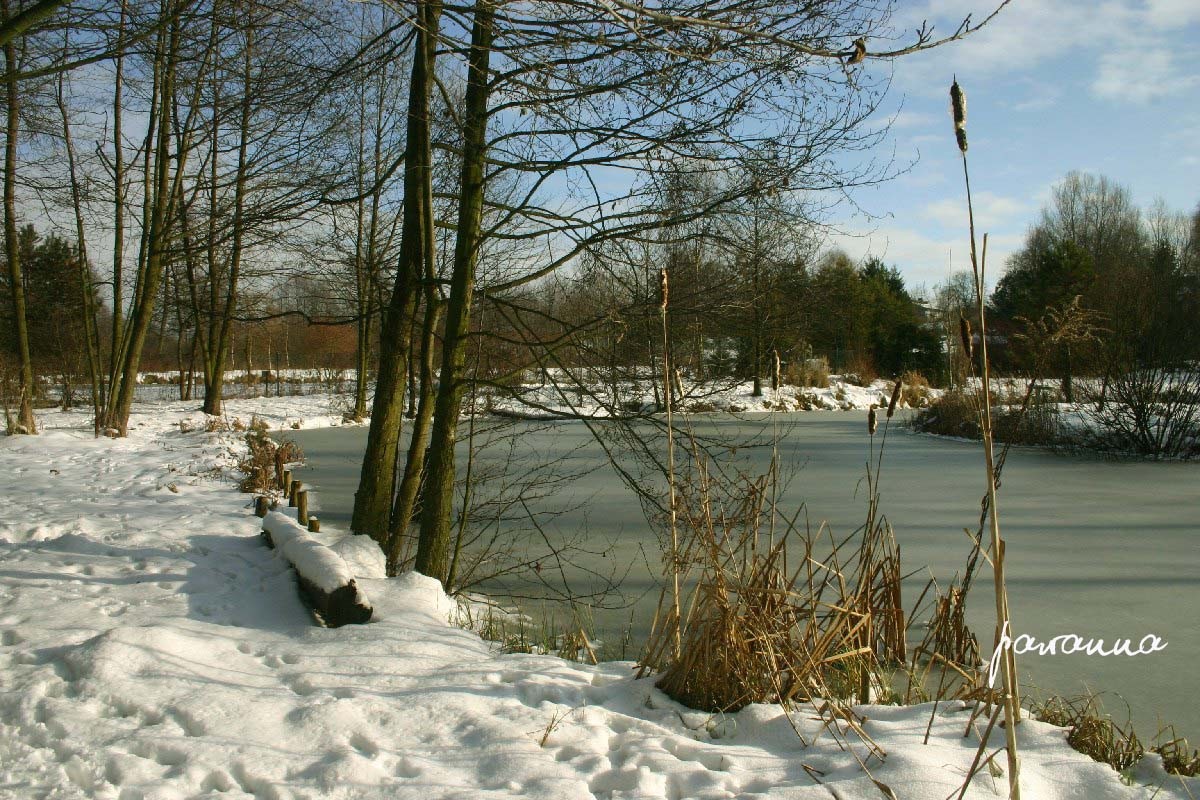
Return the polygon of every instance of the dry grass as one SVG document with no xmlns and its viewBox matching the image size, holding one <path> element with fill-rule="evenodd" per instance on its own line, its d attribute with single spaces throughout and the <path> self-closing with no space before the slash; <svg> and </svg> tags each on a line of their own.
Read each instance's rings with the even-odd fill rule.
<svg viewBox="0 0 1200 800">
<path fill-rule="evenodd" d="M 1036 719 L 1068 729 L 1067 742 L 1076 750 L 1119 771 L 1123 771 L 1136 765 L 1147 752 L 1156 753 L 1162 758 L 1164 770 L 1169 773 L 1185 776 L 1195 776 L 1200 773 L 1200 751 L 1191 747 L 1187 739 L 1175 735 L 1173 726 L 1165 726 L 1155 738 L 1155 743 L 1147 748 L 1137 735 L 1129 719 L 1130 711 L 1126 707 L 1126 721 L 1119 724 L 1105 711 L 1101 694 L 1087 693 L 1069 698 L 1053 696 L 1043 702 L 1033 703 L 1031 710 Z"/>
<path fill-rule="evenodd" d="M 874 364 L 868 356 L 857 356 L 844 366 L 841 377 L 847 382 L 860 387 L 869 387 L 879 376 Z"/>
<path fill-rule="evenodd" d="M 1100 697 L 1092 692 L 1077 697 L 1067 698 L 1056 696 L 1034 706 L 1033 713 L 1037 719 L 1068 729 L 1067 741 L 1076 750 L 1100 762 L 1108 764 L 1119 772 L 1134 766 L 1146 752 L 1128 720 L 1122 725 L 1115 722 L 1110 715 L 1104 713 Z"/>
<path fill-rule="evenodd" d="M 1187 739 L 1175 736 L 1173 726 L 1168 726 L 1159 737 L 1160 741 L 1151 747 L 1150 751 L 1158 754 L 1162 757 L 1164 769 L 1170 773 L 1191 777 L 1200 775 L 1200 750 L 1191 748 Z M 1172 737 L 1164 740 L 1164 734 Z"/>
<path fill-rule="evenodd" d="M 829 366 L 827 360 L 823 358 L 801 359 L 793 363 L 789 363 L 783 373 L 782 380 L 784 384 L 801 387 L 816 388 L 827 388 L 829 384 Z"/>
<path fill-rule="evenodd" d="M 901 376 L 902 389 L 900 398 L 903 404 L 911 408 L 923 408 L 931 403 L 930 384 L 924 375 L 919 372 L 910 370 L 905 372 Z"/>
</svg>

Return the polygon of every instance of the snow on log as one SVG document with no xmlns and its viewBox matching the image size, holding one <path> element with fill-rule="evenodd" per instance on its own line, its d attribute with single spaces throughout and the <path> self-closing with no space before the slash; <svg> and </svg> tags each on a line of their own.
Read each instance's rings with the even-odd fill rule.
<svg viewBox="0 0 1200 800">
<path fill-rule="evenodd" d="M 344 560 L 331 549 L 310 536 L 303 526 L 287 514 L 272 510 L 264 519 L 262 535 L 269 546 L 278 549 L 296 571 L 302 595 L 329 628 L 351 623 L 364 624 L 371 618 L 372 608 L 365 594 L 358 588 L 353 574 Z"/>
</svg>

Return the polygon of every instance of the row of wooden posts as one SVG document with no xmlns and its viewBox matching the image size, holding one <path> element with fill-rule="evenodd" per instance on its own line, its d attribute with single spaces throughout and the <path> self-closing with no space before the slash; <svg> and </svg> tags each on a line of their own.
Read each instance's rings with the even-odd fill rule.
<svg viewBox="0 0 1200 800">
<path fill-rule="evenodd" d="M 297 509 L 297 520 L 302 525 L 307 525 L 308 532 L 320 532 L 320 519 L 315 516 L 309 516 L 307 491 L 303 487 L 302 482 L 293 478 L 291 469 L 283 469 L 279 475 L 278 488 L 285 493 L 288 498 L 288 506 Z M 263 519 L 274 505 L 271 499 L 266 495 L 258 495 L 255 499 L 255 515 Z"/>
</svg>

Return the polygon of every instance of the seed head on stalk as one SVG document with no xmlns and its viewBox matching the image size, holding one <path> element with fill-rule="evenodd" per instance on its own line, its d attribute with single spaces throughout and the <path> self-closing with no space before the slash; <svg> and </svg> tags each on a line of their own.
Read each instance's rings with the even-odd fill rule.
<svg viewBox="0 0 1200 800">
<path fill-rule="evenodd" d="M 868 419 L 868 431 L 870 436 L 874 436 L 876 432 L 878 423 L 878 418 L 875 404 L 872 404 L 869 410 Z"/>
<path fill-rule="evenodd" d="M 950 90 L 952 115 L 954 123 L 956 138 L 960 152 L 965 155 L 968 148 L 965 124 L 966 120 L 966 101 L 965 94 L 955 79 Z"/>
<path fill-rule="evenodd" d="M 781 385 L 781 362 L 778 350 L 773 348 L 772 352 L 773 358 L 772 381 L 772 391 L 778 391 Z"/>
<path fill-rule="evenodd" d="M 898 378 L 895 384 L 887 409 L 886 415 L 888 419 L 892 419 L 900 397 L 903 384 L 901 379 Z"/>
<path fill-rule="evenodd" d="M 669 297 L 669 287 L 667 270 L 665 268 L 660 270 L 660 309 L 664 312 L 667 310 Z"/>
<path fill-rule="evenodd" d="M 959 324 L 960 328 L 960 336 L 963 349 L 969 361 L 973 359 L 973 337 L 970 322 L 966 317 L 960 314 Z"/>
</svg>

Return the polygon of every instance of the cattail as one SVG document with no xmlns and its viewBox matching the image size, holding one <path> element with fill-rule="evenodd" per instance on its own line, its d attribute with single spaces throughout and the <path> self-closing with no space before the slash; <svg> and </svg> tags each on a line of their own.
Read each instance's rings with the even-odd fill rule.
<svg viewBox="0 0 1200 800">
<path fill-rule="evenodd" d="M 660 270 L 660 309 L 665 313 L 668 307 L 669 293 L 668 274 L 666 268 Z"/>
<path fill-rule="evenodd" d="M 896 383 L 891 396 L 887 409 L 887 418 L 890 419 L 892 418 L 898 403 L 900 397 L 903 383 L 901 379 L 897 379 Z"/>
<path fill-rule="evenodd" d="M 967 150 L 967 139 L 965 127 L 966 117 L 966 103 L 965 94 L 955 79 L 951 86 L 950 93 L 952 104 L 952 112 L 957 142 L 961 153 L 966 154 Z"/>
<path fill-rule="evenodd" d="M 964 352 L 969 360 L 973 359 L 973 337 L 969 320 L 960 314 L 960 336 Z"/>
<path fill-rule="evenodd" d="M 877 413 L 875 403 L 870 406 L 868 417 L 868 431 L 870 436 L 874 436 L 876 432 L 878 423 Z"/>
<path fill-rule="evenodd" d="M 772 391 L 778 391 L 781 385 L 781 360 L 777 349 L 772 349 L 773 359 L 772 384 Z"/>
</svg>

